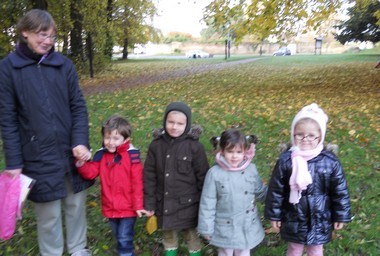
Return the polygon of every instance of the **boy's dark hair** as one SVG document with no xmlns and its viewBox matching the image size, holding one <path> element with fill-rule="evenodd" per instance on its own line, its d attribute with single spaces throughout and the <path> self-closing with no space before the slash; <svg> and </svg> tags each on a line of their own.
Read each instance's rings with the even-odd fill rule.
<svg viewBox="0 0 380 256">
<path fill-rule="evenodd" d="M 249 135 L 245 136 L 239 129 L 232 128 L 227 130 L 223 132 L 222 133 L 220 137 L 212 137 L 211 140 L 210 140 L 214 147 L 214 149 L 216 149 L 219 143 L 221 150 L 226 150 L 234 148 L 237 145 L 241 145 L 245 150 L 249 149 L 251 143 L 257 144 L 258 141 L 257 136 L 253 135 Z"/>
<path fill-rule="evenodd" d="M 130 137 L 132 133 L 132 127 L 126 118 L 122 117 L 118 115 L 111 115 L 106 121 L 103 125 L 101 131 L 102 136 L 104 136 L 105 132 L 110 132 L 114 130 L 117 130 L 119 134 L 120 134 L 126 139 Z"/>
</svg>

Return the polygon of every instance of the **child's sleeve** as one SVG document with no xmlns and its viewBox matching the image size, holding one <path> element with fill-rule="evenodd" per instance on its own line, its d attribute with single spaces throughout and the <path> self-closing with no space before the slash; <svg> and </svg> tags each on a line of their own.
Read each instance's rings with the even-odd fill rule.
<svg viewBox="0 0 380 256">
<path fill-rule="evenodd" d="M 143 169 L 140 157 L 140 151 L 136 149 L 133 149 L 128 151 L 131 161 L 131 178 L 132 180 L 131 184 L 133 184 L 133 206 L 134 210 L 140 210 L 144 209 L 143 202 Z"/>
<path fill-rule="evenodd" d="M 153 150 L 152 151 L 151 145 L 148 150 L 148 153 L 146 159 L 144 163 L 143 173 L 143 177 L 144 199 L 144 209 L 150 211 L 155 211 L 156 209 L 156 196 L 157 178 L 156 167 L 155 169 L 156 161 L 156 157 Z"/>
<path fill-rule="evenodd" d="M 99 176 L 100 170 L 100 162 L 102 158 L 104 151 L 102 150 L 100 150 L 96 152 L 93 158 L 93 160 L 85 162 L 82 166 L 77 167 L 77 169 L 80 175 L 84 178 L 90 180 L 94 179 Z"/>
<path fill-rule="evenodd" d="M 199 142 L 198 141 L 199 146 L 197 151 L 195 152 L 194 153 L 193 160 L 194 158 L 193 165 L 193 169 L 196 176 L 198 191 L 202 191 L 203 186 L 207 172 L 210 169 L 206 153 L 205 152 L 204 146 Z"/>
<path fill-rule="evenodd" d="M 255 166 L 253 163 L 255 175 L 256 176 L 255 183 L 255 198 L 259 201 L 264 202 L 267 194 L 268 187 L 263 183 L 261 178 L 257 170 L 256 164 Z"/>
<path fill-rule="evenodd" d="M 333 172 L 331 176 L 330 192 L 331 198 L 332 218 L 333 222 L 351 222 L 351 208 L 349 195 L 347 183 L 341 164 L 337 160 L 334 165 Z"/>
<path fill-rule="evenodd" d="M 284 198 L 285 184 L 283 176 L 282 178 L 281 162 L 282 161 L 278 160 L 275 166 L 269 183 L 268 190 L 265 202 L 265 206 L 264 215 L 267 219 L 275 221 L 281 221 L 282 207 Z"/>
<path fill-rule="evenodd" d="M 204 236 L 210 236 L 214 233 L 215 217 L 216 213 L 217 195 L 216 183 L 211 171 L 207 173 L 205 180 L 204 186 L 201 197 L 199 210 L 198 227 L 198 232 Z"/>
<path fill-rule="evenodd" d="M 83 178 L 88 180 L 92 180 L 99 176 L 99 164 L 98 162 L 88 161 L 90 162 L 85 162 L 81 167 L 77 167 L 78 171 Z"/>
</svg>

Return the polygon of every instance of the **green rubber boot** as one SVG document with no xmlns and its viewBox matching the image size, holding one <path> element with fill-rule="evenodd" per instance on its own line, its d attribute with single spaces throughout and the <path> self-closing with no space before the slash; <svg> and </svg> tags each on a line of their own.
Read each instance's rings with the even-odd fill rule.
<svg viewBox="0 0 380 256">
<path fill-rule="evenodd" d="M 176 256 L 178 251 L 178 249 L 172 249 L 170 250 L 166 250 L 165 252 L 165 256 Z"/>
<path fill-rule="evenodd" d="M 192 256 L 201 256 L 201 251 L 197 251 L 193 252 L 190 252 L 189 255 Z"/>
</svg>

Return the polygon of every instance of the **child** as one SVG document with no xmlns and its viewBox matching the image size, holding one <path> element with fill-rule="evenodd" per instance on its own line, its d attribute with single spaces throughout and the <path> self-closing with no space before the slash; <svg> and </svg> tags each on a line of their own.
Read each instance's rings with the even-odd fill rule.
<svg viewBox="0 0 380 256">
<path fill-rule="evenodd" d="M 132 130 L 130 123 L 124 118 L 113 114 L 104 124 L 101 131 L 103 138 L 103 147 L 96 152 L 92 161 L 87 162 L 77 161 L 78 172 L 86 179 L 92 180 L 100 176 L 102 200 L 102 213 L 108 219 L 118 244 L 118 251 L 120 256 L 134 256 L 134 251 L 133 240 L 136 217 L 147 213 L 143 208 L 143 169 L 139 155 L 139 150 L 134 148 L 130 142 L 130 138 Z"/>
<path fill-rule="evenodd" d="M 185 241 L 189 250 L 191 256 L 200 255 L 201 245 L 196 229 L 198 221 L 198 215 L 199 201 L 205 176 L 209 166 L 203 145 L 198 140 L 202 130 L 198 127 L 191 127 L 191 109 L 185 104 L 181 102 L 173 102 L 168 105 L 166 109 L 163 121 L 163 129 L 156 131 L 155 138 L 149 146 L 147 157 L 144 166 L 144 188 L 145 208 L 151 215 L 156 214 L 158 222 L 158 227 L 163 230 L 163 243 L 165 250 L 165 255 L 169 256 L 178 254 L 178 235 L 179 231 L 183 231 Z"/>
<path fill-rule="evenodd" d="M 221 150 L 216 154 L 216 164 L 208 171 L 202 193 L 199 214 L 199 218 L 198 231 L 213 245 L 218 246 L 218 256 L 230 256 L 235 255 L 246 256 L 250 256 L 250 250 L 259 244 L 264 239 L 264 232 L 256 204 L 256 201 L 264 201 L 267 191 L 267 187 L 263 184 L 255 166 L 251 161 L 254 156 L 255 150 L 256 137 L 252 135 L 245 137 L 242 132 L 236 129 L 229 129 L 222 133 L 220 139 L 220 146 Z"/>
<path fill-rule="evenodd" d="M 265 217 L 270 220 L 273 229 L 280 229 L 281 238 L 288 241 L 287 256 L 302 255 L 305 244 L 307 249 L 307 255 L 323 255 L 323 244 L 330 242 L 333 229 L 342 229 L 343 223 L 350 222 L 350 203 L 346 180 L 339 160 L 333 153 L 325 149 L 323 145 L 328 117 L 318 105 L 314 103 L 303 108 L 294 118 L 291 128 L 291 139 L 292 147 L 281 155 L 275 167 L 270 181 L 265 210 Z"/>
</svg>

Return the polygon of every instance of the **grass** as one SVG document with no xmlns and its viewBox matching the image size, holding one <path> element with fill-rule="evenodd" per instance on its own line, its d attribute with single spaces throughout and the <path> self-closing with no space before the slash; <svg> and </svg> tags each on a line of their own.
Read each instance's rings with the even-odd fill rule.
<svg viewBox="0 0 380 256">
<path fill-rule="evenodd" d="M 336 233 L 332 242 L 325 246 L 325 255 L 378 255 L 380 247 L 378 236 L 379 228 L 379 196 L 378 185 L 380 166 L 379 151 L 380 69 L 374 69 L 374 65 L 380 59 L 378 51 L 376 54 L 357 54 L 275 57 L 267 57 L 255 62 L 234 66 L 227 70 L 212 71 L 126 90 L 121 92 L 94 95 L 87 97 L 90 120 L 91 145 L 95 149 L 101 145 L 100 130 L 101 123 L 111 114 L 118 113 L 128 117 L 134 128 L 132 139 L 133 144 L 140 148 L 143 160 L 152 137 L 151 132 L 153 128 L 161 126 L 164 109 L 170 101 L 184 101 L 192 107 L 194 123 L 201 124 L 204 128 L 204 133 L 200 141 L 205 145 L 211 164 L 214 154 L 208 139 L 229 127 L 239 127 L 247 134 L 255 133 L 260 140 L 255 158 L 255 162 L 263 179 L 267 182 L 279 153 L 278 144 L 289 141 L 289 130 L 292 119 L 298 110 L 305 105 L 316 102 L 328 113 L 329 119 L 326 141 L 339 145 L 339 156 L 345 171 L 350 191 L 354 220 L 341 231 Z M 143 75 L 147 72 L 155 73 L 210 63 L 224 62 L 216 58 L 205 60 L 148 60 L 118 61 L 94 80 L 81 79 L 86 86 L 122 77 L 131 77 Z M 89 243 L 94 255 L 114 255 L 114 243 L 109 226 L 100 214 L 99 185 L 90 188 L 88 201 Z M 0 242 L 0 255 L 37 255 L 36 230 L 31 204 L 28 203 L 23 211 L 24 219 L 18 223 L 16 234 L 11 240 Z M 144 220 L 139 220 L 136 227 L 136 245 L 140 255 L 150 255 L 149 251 L 157 251 L 160 238 L 159 233 L 149 237 L 144 230 Z M 255 255 L 284 255 L 286 244 L 282 242 L 277 234 L 268 234 L 262 244 L 255 249 Z M 213 248 L 209 246 L 204 249 L 205 254 L 212 255 Z M 264 219 L 263 224 L 268 229 L 269 223 Z"/>
</svg>

